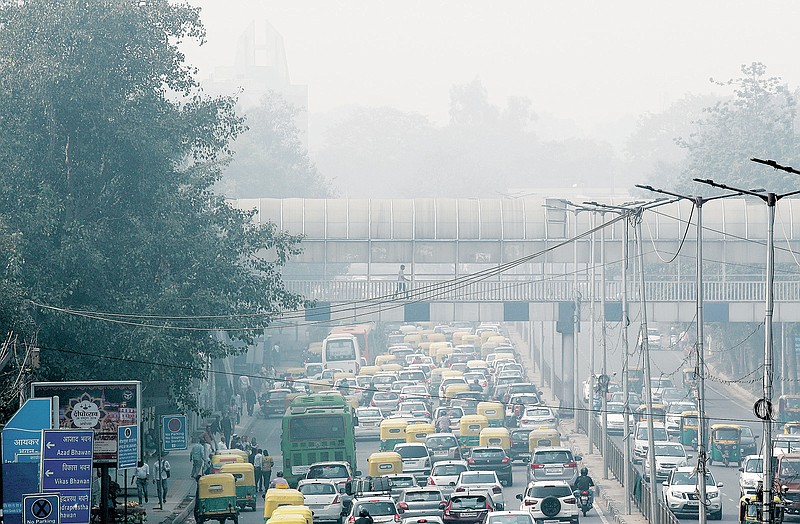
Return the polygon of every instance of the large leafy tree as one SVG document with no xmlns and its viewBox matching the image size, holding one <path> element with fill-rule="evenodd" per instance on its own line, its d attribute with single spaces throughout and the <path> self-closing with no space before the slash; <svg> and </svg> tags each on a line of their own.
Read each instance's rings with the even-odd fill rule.
<svg viewBox="0 0 800 524">
<path fill-rule="evenodd" d="M 18 278 L 29 300 L 41 351 L 41 379 L 141 379 L 155 391 L 169 392 L 176 401 L 195 408 L 191 383 L 204 377 L 207 361 L 234 351 L 212 335 L 214 328 L 228 328 L 239 338 L 268 323 L 278 311 L 301 306 L 302 299 L 286 291 L 280 279 L 281 266 L 298 248 L 298 240 L 271 227 L 253 225 L 250 213 L 236 210 L 211 191 L 232 140 L 244 129 L 232 99 L 203 96 L 178 46 L 183 39 L 204 40 L 204 31 L 196 8 L 163 0 L 124 2 L 97 0 L 0 0 L 0 216 L 6 217 L 8 231 L 18 237 L 20 267 Z"/>
</svg>

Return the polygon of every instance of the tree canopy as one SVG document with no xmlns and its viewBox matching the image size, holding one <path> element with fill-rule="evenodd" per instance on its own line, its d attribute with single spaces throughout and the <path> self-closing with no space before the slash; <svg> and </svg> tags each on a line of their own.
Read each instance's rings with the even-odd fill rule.
<svg viewBox="0 0 800 524">
<path fill-rule="evenodd" d="M 208 360 L 229 354 L 233 349 L 209 335 L 214 328 L 230 328 L 235 336 L 245 338 L 271 321 L 280 310 L 300 307 L 303 299 L 286 291 L 280 279 L 281 266 L 298 250 L 299 239 L 277 231 L 274 225 L 257 226 L 251 222 L 251 213 L 236 210 L 212 191 L 233 139 L 245 129 L 231 98 L 203 96 L 178 46 L 185 39 L 205 39 L 198 8 L 161 0 L 138 2 L 109 2 L 102 0 L 0 0 L 0 225 L 0 242 L 14 242 L 14 270 L 0 290 L 27 300 L 25 310 L 0 318 L 4 332 L 19 330 L 19 317 L 29 314 L 41 351 L 40 379 L 140 379 L 154 389 L 166 388 L 176 401 L 193 408 L 192 379 L 203 378 Z"/>
</svg>

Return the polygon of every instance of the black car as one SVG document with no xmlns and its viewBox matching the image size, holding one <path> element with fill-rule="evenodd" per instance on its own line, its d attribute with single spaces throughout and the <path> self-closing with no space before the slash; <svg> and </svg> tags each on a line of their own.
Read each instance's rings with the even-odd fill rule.
<svg viewBox="0 0 800 524">
<path fill-rule="evenodd" d="M 266 417 L 278 415 L 279 416 L 283 416 L 289 404 L 289 400 L 288 395 L 292 393 L 292 391 L 288 389 L 273 389 L 261 395 L 260 404 L 262 414 Z"/>
<path fill-rule="evenodd" d="M 505 486 L 511 486 L 513 482 L 511 458 L 506 454 L 505 449 L 498 447 L 476 447 L 472 449 L 470 457 L 467 461 L 469 469 L 473 471 L 492 471 L 496 472 L 498 478 Z"/>
<path fill-rule="evenodd" d="M 446 524 L 480 524 L 484 522 L 488 513 L 494 510 L 491 499 L 484 492 L 477 492 L 473 493 L 468 492 L 453 494 L 443 512 L 443 522 Z"/>
<path fill-rule="evenodd" d="M 512 429 L 510 432 L 510 448 L 509 455 L 512 460 L 522 460 L 529 461 L 531 456 L 529 449 L 529 442 L 528 438 L 532 429 Z"/>
</svg>

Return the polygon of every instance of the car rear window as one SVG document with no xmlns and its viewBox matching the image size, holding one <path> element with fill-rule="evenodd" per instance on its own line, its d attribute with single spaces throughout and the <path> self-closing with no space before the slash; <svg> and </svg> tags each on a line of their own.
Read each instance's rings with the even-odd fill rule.
<svg viewBox="0 0 800 524">
<path fill-rule="evenodd" d="M 438 449 L 449 448 L 454 447 L 458 445 L 456 439 L 451 436 L 437 436 L 435 437 L 428 437 L 426 440 L 426 445 L 431 449 Z"/>
<path fill-rule="evenodd" d="M 534 453 L 534 458 L 533 462 L 536 464 L 565 464 L 573 461 L 572 455 L 571 451 L 563 450 L 551 451 L 538 451 Z"/>
<path fill-rule="evenodd" d="M 375 400 L 383 401 L 384 400 L 396 400 L 399 398 L 396 392 L 375 392 L 373 398 Z"/>
<path fill-rule="evenodd" d="M 455 510 L 486 509 L 486 497 L 479 495 L 477 496 L 464 496 L 451 498 L 451 509 Z"/>
<path fill-rule="evenodd" d="M 428 456 L 427 450 L 425 446 L 400 446 L 396 447 L 394 451 L 400 454 L 401 458 L 420 458 Z"/>
<path fill-rule="evenodd" d="M 488 524 L 532 524 L 533 520 L 530 515 L 516 514 L 502 514 L 500 515 L 494 515 L 489 517 L 486 522 Z"/>
<path fill-rule="evenodd" d="M 544 498 L 550 496 L 556 497 L 558 498 L 571 496 L 572 492 L 569 486 L 565 485 L 558 485 L 556 486 L 534 486 L 531 488 L 528 496 L 532 498 Z"/>
<path fill-rule="evenodd" d="M 270 392 L 269 394 L 269 398 L 270 400 L 277 399 L 285 399 L 288 394 L 288 392 Z"/>
<path fill-rule="evenodd" d="M 339 465 L 328 465 L 324 466 L 312 466 L 309 470 L 307 478 L 312 479 L 319 479 L 346 478 L 349 476 L 346 467 Z"/>
<path fill-rule="evenodd" d="M 492 473 L 478 472 L 471 472 L 462 474 L 461 479 L 462 484 L 486 484 L 493 483 L 497 482 L 496 476 Z"/>
<path fill-rule="evenodd" d="M 390 502 L 377 501 L 375 502 L 362 502 L 357 504 L 357 507 L 354 507 L 353 514 L 356 515 L 360 513 L 361 509 L 365 509 L 369 512 L 370 516 L 377 516 L 396 515 L 396 510 L 394 504 Z"/>
<path fill-rule="evenodd" d="M 374 376 L 372 380 L 373 385 L 374 384 L 389 384 L 395 382 L 395 377 L 391 376 Z"/>
<path fill-rule="evenodd" d="M 404 498 L 404 502 L 422 502 L 439 501 L 443 500 L 441 492 L 437 491 L 428 490 L 426 491 L 406 491 Z"/>
<path fill-rule="evenodd" d="M 380 417 L 382 416 L 380 410 L 374 409 L 364 409 L 362 410 L 358 410 L 357 412 L 357 416 L 362 417 Z"/>
<path fill-rule="evenodd" d="M 532 430 L 520 429 L 522 430 L 512 430 L 510 434 L 510 439 L 515 442 L 527 442 L 529 435 Z"/>
<path fill-rule="evenodd" d="M 337 492 L 332 484 L 322 483 L 311 483 L 302 485 L 298 488 L 300 492 L 304 495 L 323 495 L 336 494 Z"/>
<path fill-rule="evenodd" d="M 425 380 L 425 373 L 421 371 L 408 371 L 400 372 L 399 376 L 401 380 L 412 380 L 416 381 Z"/>
<path fill-rule="evenodd" d="M 453 476 L 458 475 L 463 472 L 467 471 L 467 467 L 462 464 L 438 464 L 433 467 L 432 474 L 434 476 Z"/>
<path fill-rule="evenodd" d="M 413 476 L 409 476 L 407 477 L 396 477 L 390 478 L 390 486 L 398 488 L 405 488 L 415 486 L 416 482 Z"/>
<path fill-rule="evenodd" d="M 494 458 L 501 458 L 505 456 L 505 452 L 501 449 L 474 449 L 472 452 L 472 457 L 477 458 L 485 459 Z"/>
</svg>

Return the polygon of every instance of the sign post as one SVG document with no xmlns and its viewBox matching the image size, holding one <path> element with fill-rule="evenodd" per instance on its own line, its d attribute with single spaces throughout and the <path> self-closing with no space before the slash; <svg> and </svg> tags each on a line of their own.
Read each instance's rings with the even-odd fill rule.
<svg viewBox="0 0 800 524">
<path fill-rule="evenodd" d="M 60 524 L 60 498 L 58 494 L 49 494 L 39 493 L 37 494 L 25 495 L 23 498 L 23 517 L 22 524 Z"/>
<path fill-rule="evenodd" d="M 117 470 L 124 469 L 124 482 L 126 487 L 123 491 L 124 505 L 124 513 L 123 522 L 127 522 L 128 507 L 127 500 L 128 468 L 136 467 L 140 454 L 139 449 L 138 430 L 138 426 L 133 425 L 127 426 L 119 426 L 118 431 Z"/>
<path fill-rule="evenodd" d="M 56 493 L 60 494 L 60 524 L 90 524 L 92 465 L 94 434 L 93 430 L 43 430 L 42 434 L 41 473 L 41 492 Z"/>
<path fill-rule="evenodd" d="M 186 419 L 186 415 L 166 415 L 162 417 L 162 433 L 163 451 L 167 452 L 169 451 L 186 450 L 188 447 L 188 440 Z"/>
</svg>

